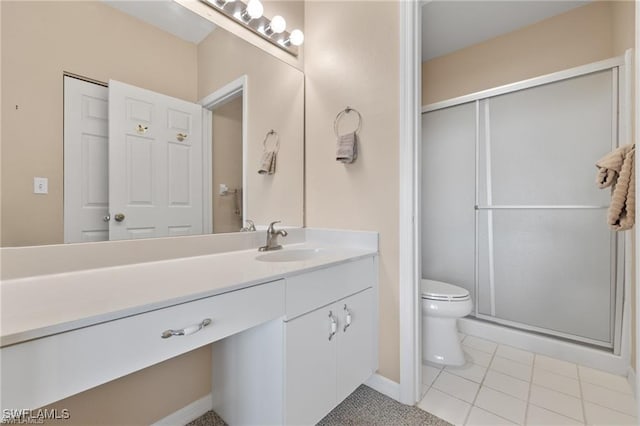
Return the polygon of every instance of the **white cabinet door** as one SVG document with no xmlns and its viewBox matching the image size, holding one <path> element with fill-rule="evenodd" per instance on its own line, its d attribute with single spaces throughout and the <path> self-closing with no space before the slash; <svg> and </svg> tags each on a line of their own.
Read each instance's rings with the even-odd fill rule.
<svg viewBox="0 0 640 426">
<path fill-rule="evenodd" d="M 342 401 L 373 374 L 373 357 L 375 348 L 373 346 L 374 321 L 373 302 L 373 290 L 371 288 L 349 297 L 337 303 L 336 309 L 338 313 L 340 324 L 337 340 L 337 402 Z"/>
<path fill-rule="evenodd" d="M 336 404 L 336 335 L 329 339 L 331 328 L 330 314 L 337 316 L 335 309 L 336 304 L 332 306 L 319 309 L 287 322 L 285 326 L 286 344 L 285 356 L 286 376 L 285 383 L 286 425 L 314 425 L 329 412 Z"/>
<path fill-rule="evenodd" d="M 203 215 L 202 110 L 201 106 L 116 81 L 110 80 L 109 85 L 109 195 L 111 217 L 109 233 L 111 240 L 165 236 L 201 234 L 203 227 Z"/>
<path fill-rule="evenodd" d="M 64 243 L 104 241 L 109 239 L 108 224 L 105 218 L 108 214 L 108 87 L 65 76 L 64 81 Z"/>
</svg>

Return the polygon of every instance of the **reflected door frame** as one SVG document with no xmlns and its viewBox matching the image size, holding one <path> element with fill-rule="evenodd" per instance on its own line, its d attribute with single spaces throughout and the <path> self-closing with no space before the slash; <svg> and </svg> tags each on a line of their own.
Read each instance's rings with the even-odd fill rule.
<svg viewBox="0 0 640 426">
<path fill-rule="evenodd" d="M 205 142 L 203 150 L 205 171 L 203 191 L 208 194 L 203 205 L 204 212 L 203 216 L 205 221 L 204 225 L 203 232 L 208 233 L 213 233 L 212 221 L 213 215 L 213 190 L 212 185 L 213 179 L 212 172 L 212 110 L 242 95 L 242 220 L 243 226 L 247 218 L 248 204 L 247 177 L 248 163 L 247 165 L 248 142 L 247 138 L 248 124 L 248 80 L 247 75 L 243 75 L 206 96 L 198 102 L 203 108 L 203 137 Z"/>
</svg>

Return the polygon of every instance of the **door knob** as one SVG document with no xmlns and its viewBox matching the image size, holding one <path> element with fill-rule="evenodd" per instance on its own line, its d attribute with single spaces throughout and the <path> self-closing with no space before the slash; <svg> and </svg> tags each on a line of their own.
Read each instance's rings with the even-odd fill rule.
<svg viewBox="0 0 640 426">
<path fill-rule="evenodd" d="M 121 222 L 125 219 L 125 215 L 121 213 L 116 213 L 114 217 L 115 221 L 120 222 Z"/>
<path fill-rule="evenodd" d="M 111 218 L 109 214 L 108 214 L 104 216 L 103 219 L 104 222 L 109 222 Z"/>
</svg>

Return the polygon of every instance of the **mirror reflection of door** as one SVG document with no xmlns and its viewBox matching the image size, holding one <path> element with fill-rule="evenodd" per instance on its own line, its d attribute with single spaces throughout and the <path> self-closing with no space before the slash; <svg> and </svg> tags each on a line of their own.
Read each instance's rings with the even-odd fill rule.
<svg viewBox="0 0 640 426">
<path fill-rule="evenodd" d="M 212 197 L 213 201 L 212 208 L 212 227 L 213 233 L 220 233 L 235 232 L 241 229 L 243 225 L 243 199 L 242 150 L 243 97 L 240 91 L 230 100 L 222 104 L 214 106 L 211 110 L 212 132 Z"/>
<path fill-rule="evenodd" d="M 65 188 L 64 205 L 65 243 L 202 234 L 204 223 L 210 221 L 203 206 L 208 195 L 203 193 L 204 180 L 209 174 L 203 170 L 210 162 L 203 164 L 202 109 L 199 105 L 114 81 L 110 82 L 110 88 L 65 76 L 65 137 Z"/>
</svg>

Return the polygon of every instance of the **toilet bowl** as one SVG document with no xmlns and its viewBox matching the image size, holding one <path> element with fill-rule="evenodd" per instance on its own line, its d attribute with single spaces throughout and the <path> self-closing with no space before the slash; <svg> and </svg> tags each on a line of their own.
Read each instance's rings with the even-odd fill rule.
<svg viewBox="0 0 640 426">
<path fill-rule="evenodd" d="M 458 335 L 457 326 L 457 319 L 468 315 L 472 309 L 472 303 L 470 295 L 466 289 L 450 284 L 433 280 L 423 279 L 421 283 L 422 311 L 423 362 L 429 362 L 444 365 L 460 366 L 466 363 Z"/>
</svg>

